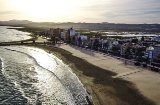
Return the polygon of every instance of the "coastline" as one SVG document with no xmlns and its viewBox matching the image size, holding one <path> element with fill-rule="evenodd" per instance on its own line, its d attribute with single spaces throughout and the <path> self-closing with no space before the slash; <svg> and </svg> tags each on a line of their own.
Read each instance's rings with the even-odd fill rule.
<svg viewBox="0 0 160 105">
<path fill-rule="evenodd" d="M 13 41 L 5 42 L 0 42 L 0 43 L 7 44 L 8 42 L 8 44 L 12 43 L 16 43 L 25 42 L 37 40 L 39 38 L 35 35 L 34 35 L 29 31 L 25 31 L 18 28 L 17 29 L 15 25 L 15 29 L 13 25 L 12 27 L 14 28 L 6 28 L 9 29 L 14 29 L 18 31 L 24 32 L 28 32 L 30 34 L 28 36 L 32 37 L 31 38 L 17 41 Z M 25 29 L 25 27 L 21 28 L 24 29 Z"/>
<path fill-rule="evenodd" d="M 94 105 L 107 105 L 105 104 L 114 105 L 160 105 L 158 102 L 159 97 L 152 95 L 151 94 L 151 93 L 147 94 L 145 93 L 146 91 L 151 89 L 151 87 L 146 87 L 145 91 L 143 91 L 144 87 L 153 84 L 149 84 L 151 81 L 146 85 L 143 84 L 143 82 L 148 82 L 148 80 L 147 81 L 141 80 L 143 79 L 139 77 L 142 76 L 144 77 L 142 78 L 146 78 L 145 73 L 141 72 L 139 72 L 144 74 L 145 75 L 141 75 L 136 73 L 132 75 L 121 77 L 123 78 L 112 78 L 118 74 L 123 74 L 123 73 L 128 71 L 128 69 L 134 69 L 138 67 L 132 66 L 133 67 L 124 65 L 118 61 L 112 60 L 116 58 L 108 57 L 105 59 L 109 60 L 105 63 L 109 65 L 104 66 L 104 64 L 98 65 L 96 64 L 100 64 L 98 62 L 103 62 L 103 60 L 99 61 L 99 59 L 97 55 L 95 56 L 93 52 L 84 51 L 80 48 L 78 49 L 72 46 L 74 48 L 68 47 L 69 45 L 60 46 L 56 47 L 43 45 L 30 44 L 32 45 L 27 45 L 27 46 L 40 48 L 50 53 L 54 54 L 61 59 L 68 65 L 72 68 L 73 73 L 75 73 L 92 97 Z M 35 35 L 32 36 L 36 37 L 36 42 L 43 42 L 47 39 L 40 38 Z M 80 55 L 76 55 L 79 53 L 73 51 L 73 49 L 78 50 Z M 113 63 L 114 64 L 122 65 L 113 67 Z M 160 94 L 156 89 L 153 93 L 154 94 L 158 92 L 158 94 Z M 148 79 L 153 76 L 154 75 L 148 76 L 148 73 L 147 72 Z M 89 59 L 91 58 L 98 58 L 97 60 Z M 84 56 L 83 53 L 89 56 L 89 57 Z M 140 86 L 137 85 L 139 84 L 135 84 L 139 81 Z M 153 100 L 154 96 L 157 99 Z M 154 81 L 154 78 L 150 79 Z M 157 85 L 152 85 L 155 86 Z"/>
<path fill-rule="evenodd" d="M 59 48 L 51 46 L 39 45 L 34 45 L 33 47 L 41 48 L 42 49 L 50 53 L 52 53 L 54 54 L 61 59 L 68 65 L 71 67 L 73 72 L 75 73 L 92 97 L 94 105 L 107 105 L 105 104 L 113 105 L 117 105 L 115 104 L 122 105 L 156 105 L 156 103 L 155 103 L 145 96 L 141 94 L 140 90 L 131 82 L 127 81 L 124 79 L 117 78 L 113 78 L 111 77 L 116 75 L 116 73 L 112 72 L 106 68 L 107 69 L 104 69 L 98 66 L 94 65 L 90 63 L 82 57 L 79 57 L 75 56 L 72 52 L 71 54 L 71 49 L 68 49 L 69 51 L 64 50 L 63 46 L 59 46 Z M 64 45 L 64 46 L 68 46 L 69 45 Z"/>
</svg>

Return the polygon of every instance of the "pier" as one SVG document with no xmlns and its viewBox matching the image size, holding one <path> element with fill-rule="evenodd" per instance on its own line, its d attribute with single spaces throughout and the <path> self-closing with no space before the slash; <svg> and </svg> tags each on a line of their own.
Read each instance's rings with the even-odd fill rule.
<svg viewBox="0 0 160 105">
<path fill-rule="evenodd" d="M 37 44 L 42 45 L 47 45 L 45 44 L 50 45 L 52 45 L 50 44 L 54 45 L 54 43 L 47 41 L 48 42 L 43 41 L 45 42 L 39 41 L 17 41 L 13 42 L 0 42 L 0 46 L 7 46 L 20 45 L 33 45 Z"/>
</svg>

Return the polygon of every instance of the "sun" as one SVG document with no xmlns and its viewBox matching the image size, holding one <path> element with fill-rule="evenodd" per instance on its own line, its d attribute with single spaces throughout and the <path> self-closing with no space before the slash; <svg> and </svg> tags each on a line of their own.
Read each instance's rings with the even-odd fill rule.
<svg viewBox="0 0 160 105">
<path fill-rule="evenodd" d="M 75 5 L 71 3 L 73 2 L 68 3 L 67 0 L 11 0 L 13 5 L 20 11 L 24 13 L 29 15 L 30 16 L 38 19 L 39 18 L 53 18 L 57 17 L 66 16 L 66 15 L 71 13 L 73 9 L 72 9 L 74 6 Z"/>
</svg>

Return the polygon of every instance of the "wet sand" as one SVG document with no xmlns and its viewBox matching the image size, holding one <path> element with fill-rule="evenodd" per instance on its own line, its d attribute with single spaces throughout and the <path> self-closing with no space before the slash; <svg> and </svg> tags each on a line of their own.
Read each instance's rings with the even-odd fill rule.
<svg viewBox="0 0 160 105">
<path fill-rule="evenodd" d="M 87 89 L 87 91 L 91 94 L 93 101 L 94 105 L 160 105 L 159 103 L 160 93 L 159 89 L 160 87 L 160 79 L 159 74 L 145 69 L 130 65 L 126 65 L 121 61 L 115 58 L 111 57 L 101 54 L 89 51 L 79 48 L 73 46 L 65 45 L 64 44 L 57 47 L 49 46 L 37 45 L 34 47 L 38 47 L 44 49 L 49 52 L 55 54 L 71 67 L 73 71 L 79 78 L 83 84 Z"/>
</svg>

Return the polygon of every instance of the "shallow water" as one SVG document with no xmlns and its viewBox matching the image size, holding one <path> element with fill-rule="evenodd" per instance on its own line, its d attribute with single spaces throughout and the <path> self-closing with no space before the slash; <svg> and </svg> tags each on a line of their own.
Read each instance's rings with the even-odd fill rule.
<svg viewBox="0 0 160 105">
<path fill-rule="evenodd" d="M 86 97 L 88 94 L 83 86 L 75 74 L 72 73 L 71 69 L 55 56 L 44 51 L 40 49 L 36 48 L 20 46 L 11 46 L 13 47 L 7 46 L 9 47 L 0 47 L 0 81 L 0 93 L 4 93 L 0 95 L 0 104 L 11 104 L 15 103 L 19 105 L 24 105 L 24 103 L 33 104 L 41 103 L 45 105 L 47 104 L 54 105 L 85 105 L 87 104 Z"/>
<path fill-rule="evenodd" d="M 0 26 L 0 42 L 6 42 L 13 41 L 17 41 L 26 40 L 32 38 L 29 36 L 27 36 L 31 33 L 19 31 L 14 29 L 6 29 L 9 28 L 16 28 L 14 27 L 4 26 Z"/>
</svg>

